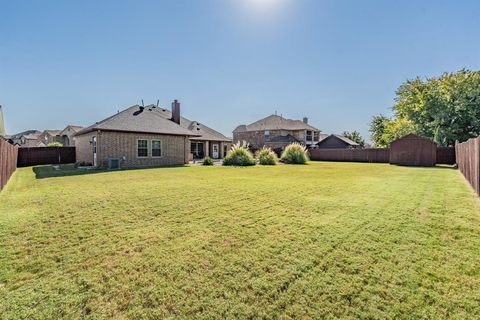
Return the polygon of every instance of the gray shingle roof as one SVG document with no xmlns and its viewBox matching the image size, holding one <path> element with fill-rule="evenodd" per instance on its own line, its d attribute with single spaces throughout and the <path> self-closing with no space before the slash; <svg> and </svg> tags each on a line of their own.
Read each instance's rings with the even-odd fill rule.
<svg viewBox="0 0 480 320">
<path fill-rule="evenodd" d="M 9 138 L 12 139 L 20 139 L 22 136 L 33 135 L 36 137 L 37 137 L 43 132 L 41 132 L 37 130 L 26 130 L 28 131 L 21 132 L 10 136 Z"/>
<path fill-rule="evenodd" d="M 299 120 L 288 119 L 275 115 L 271 115 L 267 117 L 248 125 L 240 125 L 233 131 L 236 132 L 261 131 L 270 130 L 304 130 L 321 131 L 314 127 Z"/>
<path fill-rule="evenodd" d="M 219 132 L 197 121 L 193 121 L 188 119 L 184 117 L 181 117 L 180 122 L 180 126 L 200 136 L 192 137 L 191 140 L 201 140 L 222 141 L 226 141 L 228 142 L 232 140 L 230 139 Z M 172 115 L 170 110 L 160 108 L 161 115 L 167 119 L 170 119 Z"/>
<path fill-rule="evenodd" d="M 191 139 L 202 140 L 225 141 L 232 141 L 220 133 L 196 121 L 192 121 L 181 116 L 180 125 L 170 120 L 172 115 L 170 110 L 152 105 L 145 106 L 142 112 L 140 106 L 136 105 L 124 110 L 108 118 L 79 131 L 75 135 L 79 135 L 96 130 L 109 130 L 135 132 L 154 133 L 191 136 Z"/>
<path fill-rule="evenodd" d="M 190 136 L 194 136 L 193 132 L 184 128 L 172 121 L 162 116 L 162 109 L 151 106 L 147 106 L 142 110 L 141 106 L 137 105 L 128 108 L 114 115 L 77 132 L 76 135 L 80 135 L 91 131 L 100 130 L 152 133 L 177 135 Z"/>
<path fill-rule="evenodd" d="M 334 136 L 348 144 L 354 146 L 358 146 L 358 143 L 357 143 L 350 139 L 344 136 L 340 135 L 334 134 Z"/>
<path fill-rule="evenodd" d="M 320 143 L 327 138 L 332 137 L 334 137 L 341 140 L 347 144 L 351 145 L 352 146 L 358 146 L 358 143 L 357 143 L 350 139 L 344 136 L 336 134 L 329 134 L 331 135 L 325 134 L 320 134 L 319 137 L 319 142 L 317 143 Z"/>
<path fill-rule="evenodd" d="M 53 136 L 55 136 L 60 135 L 58 134 L 62 131 L 60 130 L 53 130 L 47 129 L 49 130 L 44 130 L 44 132 L 48 133 Z"/>
</svg>

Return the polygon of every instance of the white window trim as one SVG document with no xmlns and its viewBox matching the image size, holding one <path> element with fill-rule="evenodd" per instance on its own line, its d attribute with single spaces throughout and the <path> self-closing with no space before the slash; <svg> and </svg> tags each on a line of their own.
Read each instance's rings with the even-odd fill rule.
<svg viewBox="0 0 480 320">
<path fill-rule="evenodd" d="M 151 139 L 150 147 L 151 153 L 150 153 L 152 158 L 162 158 L 163 156 L 163 145 L 162 140 L 158 139 Z M 160 142 L 160 156 L 153 156 L 153 144 L 154 140 L 156 143 L 157 141 Z"/>
<path fill-rule="evenodd" d="M 140 138 L 136 140 L 136 155 L 137 159 L 145 159 L 149 157 L 149 141 L 148 139 L 144 139 Z M 146 147 L 147 152 L 147 156 L 140 156 L 138 155 L 139 145 L 139 141 L 147 141 L 147 149 Z"/>
</svg>

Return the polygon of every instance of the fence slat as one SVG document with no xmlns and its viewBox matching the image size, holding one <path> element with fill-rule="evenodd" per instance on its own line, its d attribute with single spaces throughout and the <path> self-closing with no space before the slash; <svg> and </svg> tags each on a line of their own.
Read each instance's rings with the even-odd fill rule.
<svg viewBox="0 0 480 320">
<path fill-rule="evenodd" d="M 0 138 L 0 191 L 2 190 L 17 167 L 17 163 L 18 147 L 12 145 Z"/>
</svg>

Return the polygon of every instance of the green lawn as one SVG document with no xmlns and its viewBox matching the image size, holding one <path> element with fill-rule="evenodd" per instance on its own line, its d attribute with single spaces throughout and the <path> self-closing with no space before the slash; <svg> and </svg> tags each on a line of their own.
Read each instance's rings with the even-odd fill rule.
<svg viewBox="0 0 480 320">
<path fill-rule="evenodd" d="M 236 168 L 226 167 L 188 167 L 106 172 L 61 177 L 63 171 L 36 168 L 37 179 L 31 167 L 19 169 L 0 196 L 0 319 L 157 318 L 367 318 L 371 319 L 416 318 L 480 319 L 480 203 L 459 172 L 448 168 L 408 168 L 381 164 L 311 163 L 304 166 L 288 166 Z"/>
</svg>

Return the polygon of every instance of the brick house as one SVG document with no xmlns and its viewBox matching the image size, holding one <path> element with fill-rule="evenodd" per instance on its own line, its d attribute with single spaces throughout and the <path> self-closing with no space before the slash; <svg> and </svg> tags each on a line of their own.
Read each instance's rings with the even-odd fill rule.
<svg viewBox="0 0 480 320">
<path fill-rule="evenodd" d="M 8 142 L 14 145 L 16 145 L 20 147 L 39 147 L 46 146 L 43 142 L 38 140 L 39 137 L 42 132 L 41 132 L 37 130 L 29 130 L 22 132 L 12 135 L 6 137 Z"/>
<path fill-rule="evenodd" d="M 83 127 L 74 125 L 69 125 L 66 127 L 61 131 L 59 133 L 57 138 L 58 142 L 59 142 L 63 144 L 63 146 L 75 146 L 75 140 L 74 135 L 78 132 L 83 129 Z"/>
<path fill-rule="evenodd" d="M 59 138 L 59 132 L 60 134 L 61 130 L 44 130 L 37 138 L 39 143 L 41 143 L 46 146 L 50 143 L 59 142 L 61 142 Z"/>
<path fill-rule="evenodd" d="M 264 146 L 270 147 L 275 150 L 279 150 L 284 148 L 289 144 L 295 142 L 300 143 L 308 147 L 312 147 L 319 142 L 320 130 L 308 124 L 308 118 L 303 118 L 303 121 L 283 118 L 282 116 L 272 115 L 248 125 L 239 125 L 233 132 L 233 143 L 245 141 L 254 149 L 258 149 Z"/>
<path fill-rule="evenodd" d="M 153 105 L 143 107 L 136 105 L 128 108 L 108 118 L 79 131 L 75 135 L 76 157 L 78 162 L 90 162 L 95 166 L 103 168 L 120 168 L 181 165 L 189 162 L 192 157 L 191 146 L 199 147 L 199 143 L 203 143 L 202 147 L 206 155 L 210 154 L 217 158 L 223 157 L 220 148 L 231 143 L 229 139 L 212 129 L 195 121 L 191 121 L 180 116 L 180 103 L 175 100 L 172 104 L 172 111 Z"/>
</svg>

